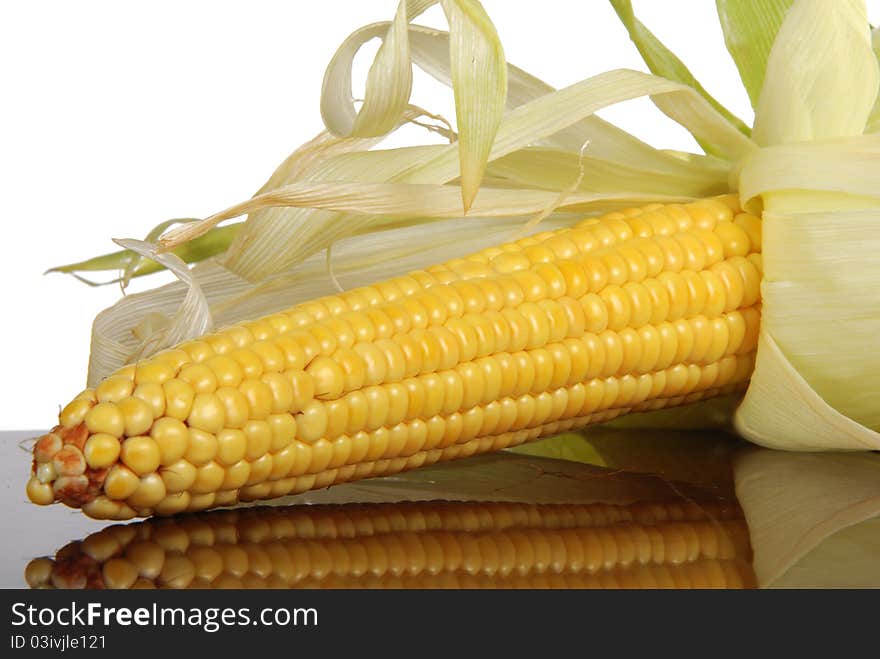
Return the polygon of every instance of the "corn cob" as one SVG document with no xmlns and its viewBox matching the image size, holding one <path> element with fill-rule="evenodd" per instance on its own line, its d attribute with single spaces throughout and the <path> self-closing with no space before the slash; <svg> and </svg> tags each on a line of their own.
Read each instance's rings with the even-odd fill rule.
<svg viewBox="0 0 880 659">
<path fill-rule="evenodd" d="M 734 195 L 682 205 L 652 205 L 585 220 L 570 228 L 542 233 L 404 276 L 306 303 L 187 342 L 127 366 L 80 395 L 61 411 L 58 426 L 35 442 L 28 497 L 39 505 L 60 501 L 96 518 L 117 519 L 192 511 L 279 496 L 503 448 L 630 413 L 678 405 L 744 389 L 753 368 L 760 315 L 761 245 L 760 219 L 739 211 Z"/>
<path fill-rule="evenodd" d="M 419 502 L 399 504 L 353 504 L 223 511 L 110 527 L 58 550 L 55 559 L 37 558 L 26 569 L 26 580 L 32 587 L 77 588 L 343 588 L 626 587 L 744 587 L 753 585 L 748 534 L 738 505 L 720 501 L 692 502 L 674 501 L 610 505 Z"/>
</svg>

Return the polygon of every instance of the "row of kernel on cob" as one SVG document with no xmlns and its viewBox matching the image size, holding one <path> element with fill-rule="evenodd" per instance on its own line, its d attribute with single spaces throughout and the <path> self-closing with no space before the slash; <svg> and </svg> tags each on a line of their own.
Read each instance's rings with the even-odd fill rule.
<svg viewBox="0 0 880 659">
<path fill-rule="evenodd" d="M 277 588 L 574 587 L 578 588 L 753 587 L 748 531 L 738 505 L 718 500 L 695 501 L 643 501 L 627 505 L 440 502 L 249 508 L 109 527 L 60 549 L 54 557 L 31 560 L 25 578 L 33 588 Z"/>
<path fill-rule="evenodd" d="M 397 278 L 308 302 L 269 316 L 209 334 L 120 369 L 93 389 L 84 391 L 62 410 L 57 427 L 37 440 L 27 494 L 35 504 L 66 503 L 95 518 L 117 519 L 191 511 L 279 496 L 503 448 L 636 411 L 653 410 L 743 390 L 753 369 L 760 317 L 761 221 L 739 209 L 735 195 L 678 205 L 652 205 L 585 220 L 570 228 L 541 233 Z"/>
</svg>

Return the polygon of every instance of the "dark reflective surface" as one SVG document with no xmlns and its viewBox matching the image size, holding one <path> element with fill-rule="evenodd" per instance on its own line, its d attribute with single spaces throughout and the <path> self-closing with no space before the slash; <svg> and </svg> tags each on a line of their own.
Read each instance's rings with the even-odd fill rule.
<svg viewBox="0 0 880 659">
<path fill-rule="evenodd" d="M 544 587 L 605 588 L 635 587 L 880 586 L 880 455 L 785 454 L 749 447 L 721 433 L 591 429 L 589 433 L 554 438 L 516 452 L 483 456 L 386 478 L 349 484 L 275 501 L 271 505 L 109 525 L 63 507 L 35 508 L 23 496 L 28 459 L 17 443 L 31 433 L 2 433 L 5 554 L 0 570 L 2 587 L 259 587 L 303 588 Z"/>
</svg>

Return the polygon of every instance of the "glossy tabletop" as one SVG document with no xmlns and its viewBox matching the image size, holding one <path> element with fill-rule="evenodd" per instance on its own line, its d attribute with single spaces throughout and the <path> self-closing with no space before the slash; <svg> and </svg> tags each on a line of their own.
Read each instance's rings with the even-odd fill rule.
<svg viewBox="0 0 880 659">
<path fill-rule="evenodd" d="M 3 548 L 0 585 L 9 589 L 40 585 L 56 587 L 420 587 L 642 587 L 880 587 L 880 454 L 792 454 L 751 447 L 721 432 L 594 428 L 581 434 L 556 437 L 518 450 L 456 461 L 390 477 L 352 483 L 236 509 L 117 524 L 97 521 L 65 506 L 36 507 L 23 494 L 29 468 L 28 439 L 38 432 L 0 432 Z"/>
</svg>

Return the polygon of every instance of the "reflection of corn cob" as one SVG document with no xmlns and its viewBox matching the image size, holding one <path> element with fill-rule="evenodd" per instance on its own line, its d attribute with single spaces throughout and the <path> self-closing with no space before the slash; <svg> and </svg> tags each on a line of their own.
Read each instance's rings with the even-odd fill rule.
<svg viewBox="0 0 880 659">
<path fill-rule="evenodd" d="M 31 587 L 110 588 L 371 587 L 740 587 L 752 585 L 748 533 L 737 505 L 724 503 L 638 503 L 627 506 L 430 502 L 244 509 L 110 527 L 61 549 L 54 559 L 34 559 L 25 572 Z"/>
<path fill-rule="evenodd" d="M 685 205 L 649 206 L 585 221 L 572 228 L 541 234 L 408 275 L 300 305 L 290 310 L 220 331 L 124 368 L 75 399 L 60 414 L 60 425 L 37 441 L 28 493 L 35 503 L 65 502 L 97 518 L 126 519 L 137 515 L 168 514 L 273 497 L 506 447 L 630 412 L 672 406 L 742 389 L 752 371 L 759 320 L 760 220 L 737 210 L 733 196 Z"/>
</svg>

